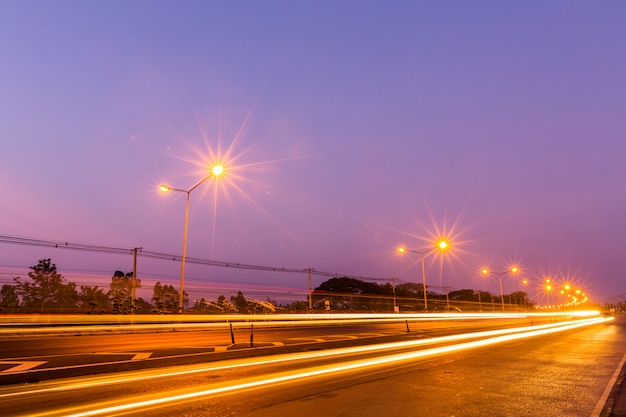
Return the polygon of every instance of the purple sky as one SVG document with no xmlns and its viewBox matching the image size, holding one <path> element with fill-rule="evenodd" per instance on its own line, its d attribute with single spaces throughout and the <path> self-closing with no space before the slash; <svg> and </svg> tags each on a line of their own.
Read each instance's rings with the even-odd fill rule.
<svg viewBox="0 0 626 417">
<path fill-rule="evenodd" d="M 4 1 L 0 2 L 0 187 L 0 235 L 149 249 L 180 255 L 182 248 L 185 194 L 158 192 L 159 183 L 188 190 L 206 175 L 200 164 L 216 153 L 229 159 L 225 180 L 218 185 L 211 179 L 191 193 L 188 257 L 299 269 L 311 268 L 350 275 L 421 282 L 418 254 L 397 255 L 397 245 L 423 250 L 430 244 L 423 239 L 442 232 L 454 238 L 447 259 L 427 258 L 428 283 L 434 287 L 471 288 L 498 293 L 497 278 L 481 278 L 478 269 L 485 264 L 498 272 L 518 261 L 523 276 L 537 281 L 548 275 L 581 286 L 595 302 L 625 297 L 626 221 L 626 2 L 615 1 L 433 2 L 303 1 L 91 1 Z M 64 275 L 106 286 L 114 269 L 131 271 L 133 258 L 0 244 L 0 282 L 10 282 L 17 268 L 31 266 L 49 256 Z M 286 289 L 306 289 L 306 276 L 188 266 L 187 282 L 198 291 L 211 287 L 208 296 L 264 285 Z M 178 282 L 180 263 L 141 259 L 138 276 L 146 281 Z M 504 292 L 524 289 L 517 279 L 504 278 Z M 314 287 L 327 278 L 315 276 Z"/>
</svg>

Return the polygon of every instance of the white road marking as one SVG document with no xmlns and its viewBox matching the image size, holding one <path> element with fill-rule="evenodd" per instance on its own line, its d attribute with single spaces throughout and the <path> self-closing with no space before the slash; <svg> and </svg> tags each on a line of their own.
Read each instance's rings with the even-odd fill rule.
<svg viewBox="0 0 626 417">
<path fill-rule="evenodd" d="M 1 373 L 7 373 L 22 372 L 33 368 L 43 364 L 48 361 L 0 361 L 0 365 L 17 365 L 10 368 L 0 372 Z"/>
<path fill-rule="evenodd" d="M 97 352 L 94 354 L 101 355 L 124 355 L 126 354 L 131 355 L 135 355 L 130 359 L 133 360 L 141 360 L 150 358 L 153 352 L 138 352 L 140 353 L 134 352 Z"/>
<path fill-rule="evenodd" d="M 303 341 L 301 340 L 308 341 L 312 341 L 320 343 L 326 342 L 327 341 L 326 339 L 318 338 L 313 338 L 299 337 L 297 338 L 289 338 L 286 340 Z"/>
<path fill-rule="evenodd" d="M 234 346 L 232 345 L 229 345 L 225 346 L 215 346 L 214 348 L 214 352 L 226 352 L 230 346 Z"/>
<path fill-rule="evenodd" d="M 602 395 L 596 405 L 592 413 L 591 417 L 599 417 L 602 413 L 603 409 L 620 374 L 622 369 L 626 362 L 626 352 L 621 361 L 617 367 L 611 379 L 607 385 Z"/>
</svg>

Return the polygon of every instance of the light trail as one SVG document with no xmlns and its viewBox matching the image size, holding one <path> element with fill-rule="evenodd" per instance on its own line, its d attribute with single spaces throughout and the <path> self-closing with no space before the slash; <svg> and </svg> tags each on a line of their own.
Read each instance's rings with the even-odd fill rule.
<svg viewBox="0 0 626 417">
<path fill-rule="evenodd" d="M 174 401 L 189 400 L 233 391 L 317 376 L 414 359 L 484 346 L 514 340 L 538 336 L 595 324 L 613 319 L 600 317 L 564 323 L 557 323 L 513 329 L 505 329 L 483 332 L 448 336 L 430 339 L 391 343 L 378 345 L 336 349 L 326 351 L 281 355 L 273 358 L 251 361 L 241 361 L 216 367 L 178 367 L 168 372 L 155 371 L 134 373 L 123 378 L 118 375 L 100 377 L 54 387 L 4 394 L 0 398 L 14 397 L 21 395 L 38 395 L 44 393 L 91 388 L 104 385 L 127 383 L 156 378 L 163 378 L 188 375 L 194 373 L 273 364 L 281 362 L 319 358 L 404 348 L 415 346 L 488 337 L 483 339 L 403 353 L 392 354 L 371 359 L 353 360 L 333 366 L 320 366 L 301 371 L 282 373 L 272 377 L 264 376 L 250 378 L 236 384 L 232 383 L 207 390 L 168 395 L 158 394 L 160 398 L 138 399 L 131 403 L 118 404 L 123 400 L 114 400 L 99 404 L 69 408 L 37 414 L 41 416 L 72 415 L 77 416 L 105 415 L 145 407 L 152 407 Z M 91 409 L 85 411 L 86 406 Z"/>
<path fill-rule="evenodd" d="M 93 377 L 89 377 L 89 383 L 81 382 L 77 385 L 66 385 L 60 388 L 54 388 L 38 390 L 38 393 L 61 390 L 68 390 L 80 388 L 89 388 L 100 385 L 115 384 L 165 377 L 183 376 L 189 374 L 204 372 L 280 363 L 288 361 L 306 360 L 314 358 L 320 358 L 351 354 L 365 353 L 433 344 L 514 333 L 545 328 L 559 327 L 567 323 L 549 323 L 551 324 L 536 325 L 529 327 L 521 327 L 457 334 L 424 339 L 341 348 L 318 351 L 278 355 L 253 361 L 246 359 L 233 361 L 237 363 L 214 367 L 203 364 L 196 364 L 183 367 L 167 368 L 174 370 L 163 373 L 164 369 L 148 371 L 138 371 L 121 378 L 117 376 L 110 377 L 106 376 L 102 381 L 93 381 Z M 6 396 L 22 395 L 30 392 L 6 394 Z M 5 376 L 13 373 L 5 371 Z M 74 368 L 69 366 L 58 369 Z M 79 365 L 81 367 L 91 365 Z M 46 368 L 40 371 L 50 370 Z M 36 372 L 41 370 L 30 370 Z M 5 395 L 0 395 L 1 399 Z"/>
<path fill-rule="evenodd" d="M 262 376 L 246 379 L 236 384 L 228 384 L 205 390 L 179 393 L 171 393 L 167 396 L 163 393 L 151 395 L 145 400 L 146 396 L 139 396 L 135 402 L 112 405 L 121 400 L 115 400 L 92 405 L 67 408 L 56 411 L 47 412 L 35 415 L 49 417 L 61 415 L 69 417 L 84 417 L 102 415 L 112 415 L 116 413 L 122 413 L 143 408 L 160 406 L 174 402 L 196 400 L 200 398 L 242 390 L 261 387 L 314 377 L 360 369 L 374 366 L 378 366 L 464 350 L 471 349 L 504 342 L 539 336 L 595 324 L 608 320 L 604 318 L 596 318 L 583 320 L 551 327 L 507 335 L 497 336 L 491 338 L 438 347 L 411 352 L 389 355 L 372 359 L 365 359 L 346 362 L 333 366 L 321 366 L 309 368 L 309 370 L 279 373 L 274 376 Z M 148 398 L 157 395 L 159 398 Z"/>
<path fill-rule="evenodd" d="M 454 335 L 403 342 L 396 342 L 389 344 L 377 344 L 351 348 L 347 348 L 326 350 L 319 352 L 305 354 L 306 358 L 338 355 L 346 353 L 354 353 L 397 348 L 415 346 L 426 344 L 445 342 L 456 340 L 461 340 L 474 337 L 478 338 L 501 334 L 513 333 L 524 329 L 519 327 L 512 327 L 512 328 Z M 88 363 L 54 368 L 29 369 L 27 373 L 34 373 L 55 370 L 61 370 L 92 367 L 94 364 Z M 130 360 L 99 363 L 97 365 L 110 365 L 123 363 L 134 362 L 134 360 Z M 156 357 L 144 359 L 144 361 L 156 361 L 166 359 L 169 357 Z M 541 325 L 537 324 L 528 329 L 536 329 L 545 326 L 557 326 L 560 324 L 553 324 Z M 3 375 L 9 375 L 21 372 L 8 371 L 4 371 Z M 294 359 L 299 359 L 298 354 L 291 354 Z M 15 361 L 24 358 L 18 358 L 14 357 L 9 359 Z M 197 369 L 197 372 L 203 372 L 207 369 Z M 258 365 L 258 363 L 252 363 L 246 362 L 246 364 Z M 194 367 L 194 373 L 198 365 L 189 365 Z M 272 358 L 279 358 L 283 356 L 276 355 Z M 113 382 L 125 382 L 119 379 Z M 163 376 L 160 372 L 156 377 Z M 227 369 L 227 367 L 222 367 L 218 369 Z M 351 336 L 353 339 L 357 336 Z M 278 359 L 277 362 L 283 361 Z M 58 355 L 66 357 L 66 355 Z M 206 355 L 206 352 L 201 353 Z M 80 353 L 78 355 L 84 355 Z"/>
<path fill-rule="evenodd" d="M 9 335 L 19 332 L 20 335 L 33 334 L 44 332 L 53 333 L 75 333 L 79 331 L 98 331 L 115 329 L 148 330 L 170 328 L 182 329 L 187 328 L 218 328 L 232 324 L 236 327 L 249 326 L 251 322 L 258 326 L 291 326 L 341 324 L 351 324 L 369 322 L 389 323 L 411 321 L 513 318 L 567 317 L 572 316 L 576 317 L 597 316 L 600 312 L 591 310 L 566 312 L 504 313 L 452 313 L 382 314 L 369 313 L 357 314 L 296 314 L 250 315 L 233 314 L 212 316 L 208 315 L 187 315 L 155 316 L 146 315 L 128 316 L 107 315 L 97 316 L 73 315 L 8 315 L 0 317 L 0 335 Z"/>
<path fill-rule="evenodd" d="M 21 328 L 14 324 L 9 329 L 0 329 L 0 336 L 6 336 L 16 335 L 23 336 L 34 336 L 55 334 L 100 333 L 111 334 L 112 331 L 125 332 L 141 331 L 204 330 L 228 329 L 231 324 L 235 328 L 250 328 L 252 323 L 256 328 L 267 327 L 300 327 L 331 326 L 357 324 L 390 323 L 403 323 L 408 320 L 412 322 L 421 321 L 443 321 L 475 319 L 479 317 L 470 316 L 460 317 L 432 315 L 428 317 L 414 317 L 401 319 L 378 321 L 363 319 L 340 319 L 335 316 L 331 319 L 304 319 L 291 321 L 279 320 L 253 320 L 247 321 L 240 316 L 234 321 L 224 321 L 209 323 L 185 323 L 125 324 L 89 325 L 81 326 L 71 325 L 67 327 L 43 327 Z"/>
</svg>

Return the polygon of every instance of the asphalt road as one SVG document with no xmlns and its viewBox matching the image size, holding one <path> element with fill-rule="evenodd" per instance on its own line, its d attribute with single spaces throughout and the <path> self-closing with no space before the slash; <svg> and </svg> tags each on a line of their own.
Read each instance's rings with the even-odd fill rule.
<svg viewBox="0 0 626 417">
<path fill-rule="evenodd" d="M 300 417 L 327 416 L 391 417 L 422 416 L 436 417 L 505 416 L 582 416 L 600 415 L 603 406 L 602 397 L 626 351 L 626 321 L 621 319 L 618 323 L 593 327 L 522 341 L 516 341 L 411 364 L 401 368 L 362 376 L 352 380 L 328 382 L 313 389 L 307 385 L 298 389 L 290 387 L 288 392 L 275 392 L 244 412 L 235 415 L 242 417 L 267 417 L 296 415 Z M 193 415 L 193 411 L 189 410 L 182 415 Z"/>
<path fill-rule="evenodd" d="M 89 404 L 106 415 L 197 416 L 240 416 L 249 417 L 300 416 L 386 416 L 599 416 L 626 349 L 626 323 L 621 317 L 615 321 L 534 337 L 500 341 L 495 344 L 438 352 L 434 348 L 446 348 L 471 341 L 444 341 L 422 346 L 396 346 L 370 352 L 343 351 L 335 356 L 316 356 L 339 350 L 316 350 L 312 344 L 309 352 L 288 353 L 257 358 L 233 359 L 203 364 L 75 378 L 0 388 L 0 407 L 6 415 L 27 415 L 39 410 L 46 415 L 87 415 L 60 406 Z M 116 404 L 133 404 L 133 408 L 105 409 Z"/>
<path fill-rule="evenodd" d="M 465 331 L 526 325 L 531 324 L 529 319 L 491 319 L 485 320 L 467 319 L 463 320 L 438 320 L 409 323 L 332 324 L 309 327 L 254 327 L 250 325 L 234 328 L 232 334 L 227 324 L 221 328 L 199 331 L 174 331 L 129 333 L 74 334 L 28 337 L 15 337 L 0 339 L 0 385 L 39 381 L 53 378 L 111 372 L 119 370 L 138 369 L 221 360 L 229 358 L 251 356 L 288 351 L 303 351 L 314 345 L 316 349 L 376 342 L 380 339 L 391 340 L 422 338 Z"/>
</svg>

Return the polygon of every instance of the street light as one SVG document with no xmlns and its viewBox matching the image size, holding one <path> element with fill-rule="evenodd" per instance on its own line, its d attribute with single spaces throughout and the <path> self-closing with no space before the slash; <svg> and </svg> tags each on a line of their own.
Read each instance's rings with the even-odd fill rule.
<svg viewBox="0 0 626 417">
<path fill-rule="evenodd" d="M 216 164 L 211 167 L 210 173 L 189 189 L 187 190 L 170 187 L 166 185 L 160 185 L 159 190 L 163 192 L 175 191 L 179 192 L 186 193 L 185 220 L 183 238 L 183 244 L 181 264 L 180 290 L 179 295 L 179 302 L 178 309 L 181 314 L 183 310 L 183 303 L 185 268 L 186 257 L 187 239 L 189 215 L 189 207 L 190 193 L 207 180 L 212 177 L 218 177 L 224 174 L 224 165 Z"/>
<path fill-rule="evenodd" d="M 539 307 L 539 290 L 542 289 L 544 293 L 548 293 L 552 290 L 551 279 L 549 278 L 545 278 L 541 283 L 537 283 L 537 282 L 526 279 L 525 279 L 521 282 L 525 285 L 532 284 L 535 286 L 535 296 L 537 305 L 536 308 Z"/>
<path fill-rule="evenodd" d="M 408 249 L 404 247 L 400 247 L 397 249 L 400 254 L 403 254 L 407 252 L 414 253 L 421 255 L 421 264 L 423 284 L 424 310 L 428 311 L 427 302 L 426 279 L 424 261 L 425 255 L 433 251 L 438 249 L 443 251 L 449 247 L 449 244 L 445 240 L 441 240 L 433 247 L 425 251 L 420 251 Z"/>
<path fill-rule="evenodd" d="M 519 268 L 516 266 L 512 266 L 508 271 L 500 272 L 493 272 L 491 271 L 487 268 L 482 268 L 481 273 L 486 276 L 490 275 L 491 274 L 498 276 L 499 280 L 500 292 L 502 309 L 503 313 L 505 311 L 503 294 L 502 279 L 502 275 L 507 274 L 514 274 L 518 272 L 519 272 Z"/>
</svg>

